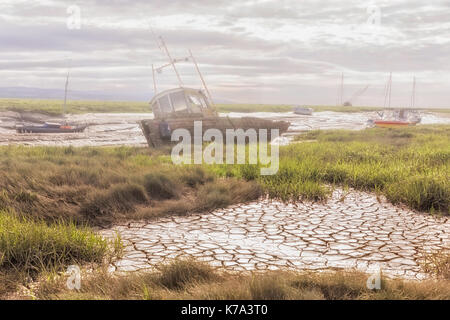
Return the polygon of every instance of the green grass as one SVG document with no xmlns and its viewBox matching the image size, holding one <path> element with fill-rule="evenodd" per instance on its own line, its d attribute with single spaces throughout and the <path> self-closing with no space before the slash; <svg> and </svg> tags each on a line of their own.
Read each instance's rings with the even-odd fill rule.
<svg viewBox="0 0 450 320">
<path fill-rule="evenodd" d="M 143 113 L 152 112 L 148 102 L 124 102 L 102 101 L 85 101 L 71 100 L 67 102 L 67 113 L 75 114 L 90 113 Z M 0 98 L 0 111 L 21 111 L 38 112 L 53 115 L 58 115 L 62 114 L 63 101 L 54 99 L 29 99 L 7 98 Z M 216 104 L 215 107 L 217 111 L 225 113 L 232 112 L 240 112 L 244 113 L 259 112 L 289 112 L 293 110 L 294 105 L 278 104 Z M 315 112 L 331 111 L 338 112 L 366 112 L 382 110 L 382 107 L 354 106 L 317 106 L 313 105 L 308 107 L 312 108 Z M 427 108 L 426 110 L 431 112 L 450 113 L 450 108 Z"/>
<path fill-rule="evenodd" d="M 67 102 L 66 109 L 68 113 L 74 114 L 91 113 L 95 112 L 100 113 L 120 113 L 124 112 L 135 113 L 140 113 L 151 112 L 148 102 L 121 102 L 99 101 L 77 101 L 71 100 Z M 0 99 L 0 111 L 21 111 L 36 112 L 54 115 L 59 115 L 63 113 L 63 100 L 39 99 L 4 99 Z"/>
<path fill-rule="evenodd" d="M 0 211 L 0 271 L 11 270 L 18 272 L 23 272 L 34 274 L 44 271 L 57 271 L 66 266 L 74 264 L 95 263 L 102 264 L 113 248 L 111 243 L 94 234 L 90 229 L 83 227 L 76 226 L 70 223 L 63 223 L 47 224 L 42 221 L 35 221 L 28 218 L 20 217 L 10 212 Z"/>
<path fill-rule="evenodd" d="M 321 200 L 326 198 L 330 192 L 329 186 L 341 186 L 384 194 L 393 203 L 403 203 L 411 208 L 432 213 L 448 214 L 450 205 L 450 126 L 419 126 L 402 129 L 383 129 L 377 128 L 360 131 L 335 130 L 331 131 L 313 131 L 298 137 L 296 143 L 280 148 L 280 164 L 278 172 L 271 176 L 259 176 L 259 166 L 255 165 L 217 165 L 210 168 L 214 173 L 223 176 L 236 177 L 247 180 L 257 181 L 270 196 L 288 201 L 300 199 Z"/>
<path fill-rule="evenodd" d="M 391 280 L 382 276 L 381 290 L 371 290 L 366 287 L 368 275 L 355 271 L 323 272 L 299 272 L 277 271 L 249 274 L 230 274 L 222 271 L 218 272 L 207 265 L 190 260 L 177 260 L 172 263 L 162 267 L 156 272 L 142 272 L 123 275 L 115 275 L 105 272 L 100 272 L 84 278 L 81 289 L 77 291 L 69 291 L 65 286 L 65 277 L 54 278 L 50 280 L 43 280 L 33 293 L 38 299 L 144 299 L 152 300 L 165 299 L 181 299 L 246 300 L 301 299 L 334 300 L 404 299 L 450 299 L 450 284 L 448 279 L 437 282 L 433 280 L 415 281 Z"/>
</svg>

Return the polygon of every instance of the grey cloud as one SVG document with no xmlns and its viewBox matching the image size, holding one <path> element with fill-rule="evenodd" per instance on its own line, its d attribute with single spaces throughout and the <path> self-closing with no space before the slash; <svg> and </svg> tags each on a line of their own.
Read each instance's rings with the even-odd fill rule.
<svg viewBox="0 0 450 320">
<path fill-rule="evenodd" d="M 255 1 L 163 0 L 136 0 L 132 2 L 121 0 L 79 0 L 74 2 L 81 7 L 83 16 L 89 22 L 79 30 L 67 30 L 65 23 L 66 9 L 74 1 L 64 0 L 44 5 L 35 0 L 28 6 L 15 6 L 13 2 L 2 12 L 4 19 L 0 16 L 0 71 L 2 78 L 0 85 L 14 86 L 23 82 L 41 84 L 48 78 L 53 86 L 66 68 L 68 57 L 73 56 L 74 83 L 81 88 L 93 87 L 110 91 L 116 85 L 148 92 L 150 63 L 162 64 L 167 60 L 156 46 L 154 38 L 147 28 L 121 27 L 121 20 L 132 20 L 144 23 L 154 17 L 163 18 L 177 14 L 190 14 L 188 22 L 184 25 L 175 24 L 163 29 L 155 29 L 155 33 L 163 35 L 174 56 L 184 56 L 189 48 L 193 50 L 207 78 L 215 81 L 210 85 L 222 94 L 237 95 L 245 99 L 257 98 L 262 87 L 274 93 L 269 99 L 292 100 L 300 93 L 309 101 L 321 101 L 326 93 L 332 103 L 335 99 L 335 77 L 343 70 L 348 76 L 350 86 L 376 81 L 382 90 L 385 73 L 392 71 L 404 78 L 417 74 L 427 75 L 427 86 L 421 86 L 421 92 L 444 105 L 450 97 L 439 73 L 450 69 L 447 62 L 450 51 L 450 34 L 448 19 L 450 8 L 448 1 L 432 1 L 428 3 L 418 0 L 378 1 L 382 15 L 382 25 L 387 44 L 380 45 L 359 33 L 367 18 L 367 3 L 354 0 L 346 1 Z M 285 40 L 281 32 L 286 27 L 303 28 L 310 27 L 316 36 L 306 43 L 299 34 L 298 39 Z M 269 38 L 252 30 L 253 24 L 280 33 L 279 39 Z M 95 21 L 101 18 L 117 22 L 116 27 L 98 26 Z M 179 66 L 189 81 L 195 81 L 191 66 Z M 343 27 L 356 32 L 343 35 L 332 34 L 333 28 Z M 410 84 L 397 82 L 398 92 L 407 92 Z M 196 19 L 207 16 L 210 20 L 203 26 L 198 26 Z M 377 94 L 370 93 L 374 104 L 378 103 Z M 266 83 L 271 78 L 281 79 L 274 83 Z M 310 79 L 314 79 L 314 85 L 305 85 Z M 162 79 L 169 86 L 170 77 Z M 254 88 L 247 93 L 243 88 Z"/>
</svg>

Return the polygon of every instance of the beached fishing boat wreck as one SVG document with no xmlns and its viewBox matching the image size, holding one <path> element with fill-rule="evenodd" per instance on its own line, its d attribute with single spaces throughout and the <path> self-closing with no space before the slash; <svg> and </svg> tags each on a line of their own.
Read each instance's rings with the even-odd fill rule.
<svg viewBox="0 0 450 320">
<path fill-rule="evenodd" d="M 224 136 L 227 129 L 242 129 L 245 131 L 249 129 L 267 129 L 268 139 L 271 139 L 271 129 L 278 129 L 280 135 L 288 130 L 290 123 L 285 121 L 275 121 L 251 117 L 234 118 L 226 117 L 220 117 L 210 104 L 206 96 L 202 90 L 187 88 L 182 87 L 165 91 L 155 96 L 150 103 L 155 119 L 140 121 L 140 125 L 150 147 L 157 147 L 171 140 L 171 134 L 174 130 L 182 128 L 188 130 L 193 137 L 194 131 L 194 121 L 201 121 L 202 125 L 202 134 L 207 130 L 212 128 L 217 129 L 223 132 Z"/>
<path fill-rule="evenodd" d="M 249 129 L 255 129 L 257 133 L 261 129 L 267 129 L 267 139 L 271 139 L 271 129 L 278 129 L 279 135 L 287 131 L 290 123 L 285 121 L 275 121 L 253 117 L 232 118 L 227 116 L 219 116 L 213 106 L 212 99 L 203 77 L 199 69 L 195 59 L 191 52 L 189 57 L 182 59 L 172 59 L 165 44 L 163 39 L 159 37 L 161 44 L 169 59 L 169 63 L 159 68 L 153 68 L 154 89 L 155 95 L 150 103 L 154 115 L 154 119 L 141 120 L 139 124 L 146 139 L 150 147 L 157 147 L 163 144 L 170 143 L 172 132 L 177 129 L 187 129 L 193 137 L 194 133 L 194 123 L 201 121 L 202 127 L 202 134 L 209 129 L 219 129 L 225 137 L 227 128 L 235 130 L 242 129 L 246 131 Z M 193 62 L 204 87 L 203 90 L 184 87 L 175 64 L 181 61 L 189 61 Z M 155 70 L 159 73 L 166 67 L 172 67 L 177 75 L 179 83 L 179 87 L 156 94 L 157 90 L 155 76 Z"/>
</svg>

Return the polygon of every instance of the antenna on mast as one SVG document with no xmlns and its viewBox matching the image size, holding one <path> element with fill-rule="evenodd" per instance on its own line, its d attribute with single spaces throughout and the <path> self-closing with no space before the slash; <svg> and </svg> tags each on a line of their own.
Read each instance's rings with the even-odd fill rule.
<svg viewBox="0 0 450 320">
<path fill-rule="evenodd" d="M 173 65 L 172 66 L 177 77 L 179 82 L 179 86 L 182 87 L 183 85 L 180 75 L 176 67 L 175 62 L 177 62 L 173 59 L 172 58 L 168 49 L 166 45 L 162 36 L 159 36 L 159 41 L 160 39 L 163 48 L 165 52 L 169 59 L 169 65 Z M 160 69 L 163 67 L 159 68 Z"/>
<path fill-rule="evenodd" d="M 70 60 L 69 62 L 69 66 L 67 72 L 66 80 L 65 85 L 65 92 L 64 99 L 63 110 L 63 114 L 67 113 L 66 112 L 67 99 L 68 83 L 69 85 L 70 68 Z"/>
<path fill-rule="evenodd" d="M 213 100 L 208 88 L 204 79 L 201 73 L 196 60 L 193 55 L 191 51 L 189 49 L 190 57 L 195 66 L 200 78 L 204 88 L 207 94 L 211 104 L 214 105 Z"/>
</svg>

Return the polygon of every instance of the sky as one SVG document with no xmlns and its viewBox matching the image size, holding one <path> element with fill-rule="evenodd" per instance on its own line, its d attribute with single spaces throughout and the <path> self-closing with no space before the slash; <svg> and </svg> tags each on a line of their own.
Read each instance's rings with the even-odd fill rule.
<svg viewBox="0 0 450 320">
<path fill-rule="evenodd" d="M 344 77 L 343 101 L 349 100 L 355 105 L 384 106 L 386 81 L 392 71 L 392 106 L 410 106 L 413 80 L 416 76 L 416 107 L 450 107 L 450 0 L 335 1 L 297 0 L 133 0 L 0 0 L 0 87 L 28 87 L 48 89 L 63 89 L 67 71 L 70 67 L 70 90 L 122 94 L 132 100 L 150 100 L 153 94 L 152 65 L 158 66 L 168 63 L 168 58 L 158 45 L 158 36 L 163 36 L 173 58 L 185 58 L 192 50 L 214 99 L 220 102 L 315 105 L 334 105 L 340 102 L 339 91 L 342 73 Z M 178 63 L 178 67 L 185 87 L 200 87 L 201 83 L 191 63 Z M 172 69 L 166 68 L 156 78 L 158 91 L 177 86 L 178 82 Z M 359 97 L 352 96 L 367 85 L 367 90 Z"/>
</svg>

